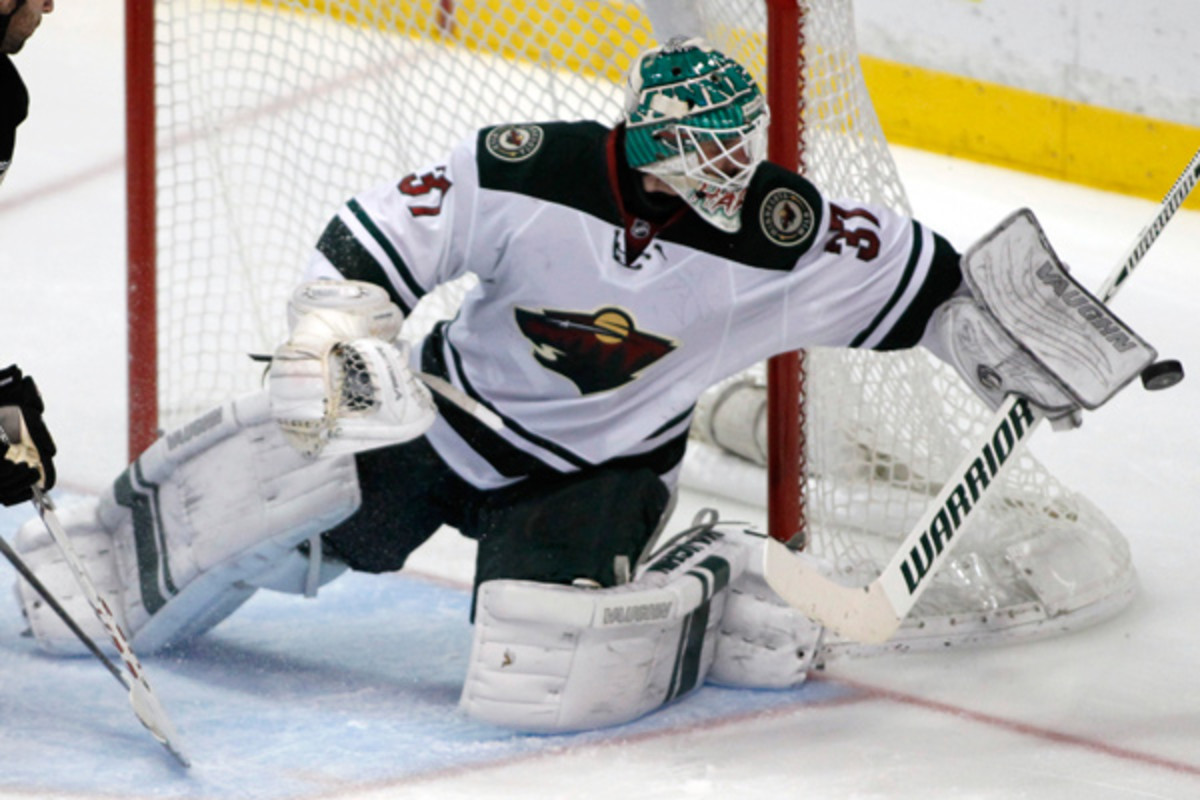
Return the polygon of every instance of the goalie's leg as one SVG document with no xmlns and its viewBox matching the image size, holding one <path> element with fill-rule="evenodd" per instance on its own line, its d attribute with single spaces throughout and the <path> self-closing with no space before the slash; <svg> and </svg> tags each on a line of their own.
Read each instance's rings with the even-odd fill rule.
<svg viewBox="0 0 1200 800">
<path fill-rule="evenodd" d="M 687 531 L 640 568 L 631 582 L 598 589 L 525 580 L 495 579 L 483 583 L 478 591 L 474 641 L 460 705 L 470 716 L 521 731 L 558 732 L 582 730 L 627 722 L 698 689 L 708 674 L 730 582 L 740 576 L 753 549 L 740 532 L 706 525 Z"/>
<path fill-rule="evenodd" d="M 372 573 L 392 572 L 401 569 L 412 552 L 445 524 L 463 531 L 470 511 L 478 506 L 483 493 L 468 484 L 446 466 L 424 437 L 398 445 L 359 453 L 355 457 L 362 502 L 358 512 L 322 536 L 326 551 L 354 570 Z"/>
<path fill-rule="evenodd" d="M 309 459 L 294 451 L 269 415 L 265 392 L 222 405 L 156 442 L 99 498 L 63 512 L 64 527 L 114 614 L 136 648 L 146 653 L 209 629 L 248 599 L 259 586 L 302 592 L 337 575 L 344 567 L 305 561 L 296 548 L 352 514 L 360 503 L 353 457 Z M 65 562 L 38 519 L 23 526 L 15 543 L 28 564 L 78 621 L 93 619 Z M 26 585 L 17 588 L 26 615 L 39 644 L 50 652 L 80 653 L 79 642 Z M 309 548 L 312 557 L 318 557 L 322 548 Z M 99 640 L 104 631 L 88 630 Z"/>
</svg>

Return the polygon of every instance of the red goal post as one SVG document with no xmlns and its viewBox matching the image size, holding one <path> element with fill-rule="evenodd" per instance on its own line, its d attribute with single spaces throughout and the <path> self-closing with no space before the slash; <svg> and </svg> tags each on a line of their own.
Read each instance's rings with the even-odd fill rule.
<svg viewBox="0 0 1200 800">
<path fill-rule="evenodd" d="M 156 169 L 157 139 L 155 105 L 154 26 L 155 3 L 125 0 L 125 62 L 127 261 L 126 301 L 127 305 L 128 379 L 128 456 L 130 461 L 152 444 L 159 431 L 158 393 L 157 284 L 156 236 L 157 222 Z"/>
<path fill-rule="evenodd" d="M 770 158 L 802 171 L 828 195 L 911 211 L 859 67 L 852 0 L 415 0 L 407 4 L 362 0 L 126 0 L 129 241 L 129 445 L 132 458 L 161 431 L 184 424 L 217 402 L 260 385 L 261 371 L 245 354 L 270 351 L 285 335 L 284 302 L 328 216 L 354 192 L 441 159 L 453 143 L 482 125 L 525 119 L 619 119 L 622 77 L 638 53 L 668 33 L 699 31 L 763 82 L 772 111 Z M 841 579 L 864 585 L 888 559 L 989 414 L 957 377 L 920 351 L 884 354 L 819 350 L 784 356 L 716 387 L 700 401 L 683 479 L 698 490 L 728 494 L 736 483 L 742 500 L 769 504 L 770 534 L 785 541 L 798 535 Z M 940 573 L 902 632 L 903 649 L 1046 633 L 1113 613 L 1130 598 L 1135 580 L 1125 540 L 1087 499 L 1063 486 L 1026 452 L 966 535 L 957 560 Z M 404 329 L 409 336 L 452 311 L 462 288 L 451 286 L 423 302 Z"/>
<path fill-rule="evenodd" d="M 805 493 L 803 423 L 805 415 L 802 386 L 803 357 L 801 353 L 785 353 L 770 359 L 767 366 L 767 439 L 769 443 L 767 471 L 767 494 L 768 534 L 784 543 L 797 539 L 802 545 L 805 532 L 804 503 Z M 794 0 L 767 0 L 766 93 L 773 118 L 768 133 L 768 153 L 770 160 L 803 173 L 803 90 L 804 70 L 803 7 Z"/>
</svg>

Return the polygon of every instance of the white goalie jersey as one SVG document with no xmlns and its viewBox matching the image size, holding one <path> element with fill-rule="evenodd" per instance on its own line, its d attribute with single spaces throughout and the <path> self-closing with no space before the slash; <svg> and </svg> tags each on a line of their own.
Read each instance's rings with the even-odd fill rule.
<svg viewBox="0 0 1200 800">
<path fill-rule="evenodd" d="M 448 160 L 357 196 L 341 209 L 320 238 L 309 276 L 357 279 L 382 285 L 406 314 L 432 289 L 472 271 L 480 279 L 453 320 L 442 322 L 414 352 L 414 366 L 446 380 L 497 414 L 505 424 L 499 432 L 488 428 L 452 404 L 439 400 L 440 417 L 426 436 L 446 462 L 476 488 L 497 488 L 544 469 L 567 472 L 616 461 L 649 466 L 670 482 L 681 460 L 694 403 L 705 388 L 776 353 L 815 345 L 888 349 L 911 347 L 920 340 L 930 313 L 960 285 L 959 254 L 933 230 L 882 207 L 829 201 L 806 179 L 769 163 L 762 163 L 746 193 L 740 232 L 721 233 L 680 204 L 647 195 L 619 155 L 621 130 L 583 122 L 509 125 L 485 129 L 453 151 Z"/>
</svg>

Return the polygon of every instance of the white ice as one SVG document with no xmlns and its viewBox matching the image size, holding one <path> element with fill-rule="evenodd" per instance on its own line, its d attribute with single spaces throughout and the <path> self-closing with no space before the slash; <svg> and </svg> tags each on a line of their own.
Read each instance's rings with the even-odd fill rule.
<svg viewBox="0 0 1200 800">
<path fill-rule="evenodd" d="M 0 591 L 0 798 L 493 798 L 532 795 L 567 798 L 1187 798 L 1200 796 L 1200 637 L 1194 615 L 1200 604 L 1200 434 L 1197 377 L 1166 393 L 1127 390 L 1073 433 L 1040 432 L 1032 446 L 1063 482 L 1085 492 L 1128 537 L 1142 585 L 1126 613 L 1094 629 L 1034 644 L 837 663 L 806 687 L 790 692 L 741 692 L 708 688 L 632 726 L 575 737 L 523 737 L 468 722 L 455 707 L 470 631 L 465 618 L 470 547 L 454 537 L 440 537 L 415 561 L 413 577 L 343 578 L 314 602 L 264 594 L 198 644 L 144 661 L 196 764 L 188 774 L 175 770 L 134 720 L 114 681 L 91 659 L 57 660 L 40 656 L 25 637 L 11 596 Z M 33 95 L 30 120 L 20 129 L 16 162 L 0 192 L 0 268 L 5 295 L 0 362 L 19 362 L 41 384 L 60 449 L 61 499 L 101 488 L 125 466 L 121 4 L 113 0 L 61 4 L 17 60 Z M 1156 210 L 1155 203 L 903 149 L 896 154 L 918 216 L 963 248 L 1016 206 L 1034 208 L 1061 256 L 1086 283 L 1098 285 Z M 1171 223 L 1114 307 L 1166 356 L 1200 370 L 1200 213 L 1185 210 Z M 7 536 L 31 511 L 21 507 L 0 515 L 0 534 Z M 712 499 L 688 497 L 681 518 Z M 729 516 L 759 513 L 717 503 Z"/>
</svg>

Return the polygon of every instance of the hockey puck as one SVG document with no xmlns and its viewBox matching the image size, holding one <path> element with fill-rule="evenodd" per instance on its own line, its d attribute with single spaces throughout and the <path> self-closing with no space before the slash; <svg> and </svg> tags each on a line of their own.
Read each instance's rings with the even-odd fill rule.
<svg viewBox="0 0 1200 800">
<path fill-rule="evenodd" d="M 1171 359 L 1156 362 L 1145 368 L 1141 374 L 1141 380 L 1146 390 L 1156 391 L 1172 387 L 1181 381 L 1184 376 L 1184 371 L 1180 361 Z"/>
</svg>

